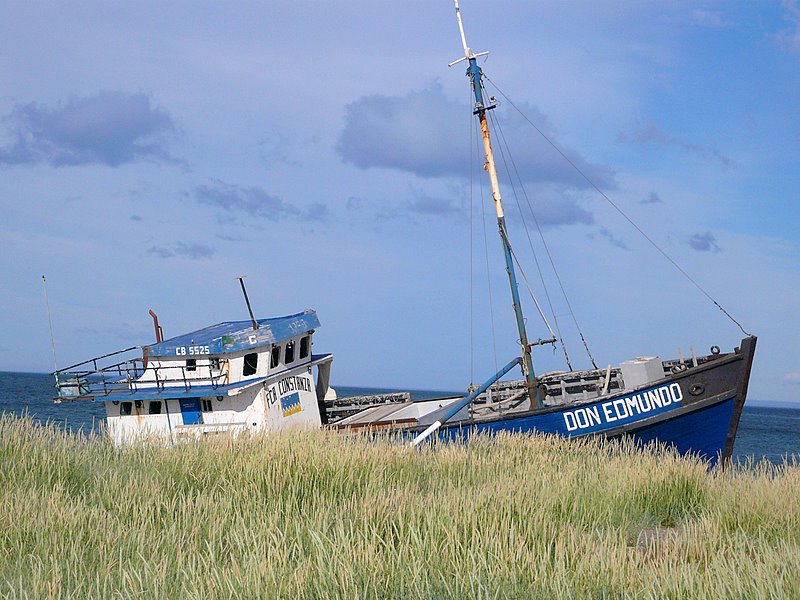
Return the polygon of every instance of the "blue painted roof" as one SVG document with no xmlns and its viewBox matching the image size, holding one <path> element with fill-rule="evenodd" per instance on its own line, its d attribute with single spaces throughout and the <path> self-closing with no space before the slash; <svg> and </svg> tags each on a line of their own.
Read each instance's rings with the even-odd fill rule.
<svg viewBox="0 0 800 600">
<path fill-rule="evenodd" d="M 314 310 L 307 310 L 301 313 L 282 317 L 257 320 L 260 328 L 254 331 L 251 321 L 231 321 L 221 323 L 189 333 L 174 337 L 159 343 L 143 347 L 145 353 L 152 357 L 170 357 L 179 356 L 183 357 L 225 354 L 247 349 L 252 349 L 279 342 L 318 328 L 320 323 Z"/>
<path fill-rule="evenodd" d="M 202 386 L 192 386 L 188 389 L 180 386 L 160 388 L 143 388 L 136 390 L 115 390 L 104 396 L 98 396 L 94 398 L 94 402 L 144 400 L 156 400 L 226 396 L 239 389 L 264 382 L 268 377 L 260 377 L 260 378 L 244 380 L 233 384 L 217 386 L 206 385 Z"/>
</svg>

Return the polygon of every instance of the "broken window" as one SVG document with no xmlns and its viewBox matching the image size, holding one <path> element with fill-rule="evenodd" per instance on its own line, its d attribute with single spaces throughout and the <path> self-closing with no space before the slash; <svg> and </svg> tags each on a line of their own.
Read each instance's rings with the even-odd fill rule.
<svg viewBox="0 0 800 600">
<path fill-rule="evenodd" d="M 258 353 L 250 353 L 244 356 L 243 376 L 248 376 L 256 374 L 257 370 L 258 357 Z"/>
<path fill-rule="evenodd" d="M 273 345 L 271 352 L 270 368 L 275 368 L 279 365 L 280 361 L 281 346 L 277 345 Z"/>
</svg>

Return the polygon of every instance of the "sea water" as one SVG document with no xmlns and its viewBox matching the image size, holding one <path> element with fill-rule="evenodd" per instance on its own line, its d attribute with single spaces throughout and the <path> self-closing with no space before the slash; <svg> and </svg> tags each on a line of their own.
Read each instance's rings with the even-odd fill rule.
<svg viewBox="0 0 800 600">
<path fill-rule="evenodd" d="M 9 413 L 20 416 L 27 414 L 38 422 L 51 423 L 69 430 L 89 435 L 96 431 L 105 418 L 105 413 L 102 403 L 89 401 L 54 403 L 55 391 L 52 377 L 48 374 L 0 372 L 0 413 Z M 734 454 L 734 458 L 739 461 L 766 459 L 778 464 L 788 457 L 797 456 L 800 461 L 800 408 L 788 407 L 762 406 L 752 403 L 745 406 L 740 422 Z M 367 394 L 392 392 L 398 390 L 334 386 L 340 397 Z M 412 398 L 422 399 L 455 394 L 451 392 L 423 391 L 412 391 Z"/>
</svg>

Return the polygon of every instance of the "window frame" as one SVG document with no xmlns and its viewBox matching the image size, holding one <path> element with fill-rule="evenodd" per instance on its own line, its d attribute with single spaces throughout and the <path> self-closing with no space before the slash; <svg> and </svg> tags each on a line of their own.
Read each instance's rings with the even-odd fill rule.
<svg viewBox="0 0 800 600">
<path fill-rule="evenodd" d="M 248 377 L 257 374 L 258 368 L 258 352 L 253 352 L 244 355 L 243 360 L 242 377 Z"/>
<path fill-rule="evenodd" d="M 286 343 L 285 347 L 284 356 L 284 361 L 286 365 L 290 364 L 295 362 L 295 340 L 291 340 Z"/>
<path fill-rule="evenodd" d="M 272 369 L 276 368 L 280 365 L 281 361 L 281 350 L 282 346 L 279 344 L 274 344 L 270 352 L 270 368 Z"/>
</svg>

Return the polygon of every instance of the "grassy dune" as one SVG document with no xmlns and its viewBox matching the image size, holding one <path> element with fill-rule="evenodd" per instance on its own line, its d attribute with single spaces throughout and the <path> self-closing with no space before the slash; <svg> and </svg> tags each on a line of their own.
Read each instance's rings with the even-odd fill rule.
<svg viewBox="0 0 800 600">
<path fill-rule="evenodd" d="M 163 448 L 146 446 L 117 451 L 100 439 L 88 440 L 6 416 L 0 419 L 0 596 L 40 598 L 228 598 L 317 598 L 514 597 L 749 598 L 800 597 L 800 465 L 707 472 L 703 464 L 664 453 L 638 452 L 624 446 L 543 438 L 505 437 L 414 451 L 400 445 L 318 432 Z"/>
</svg>

